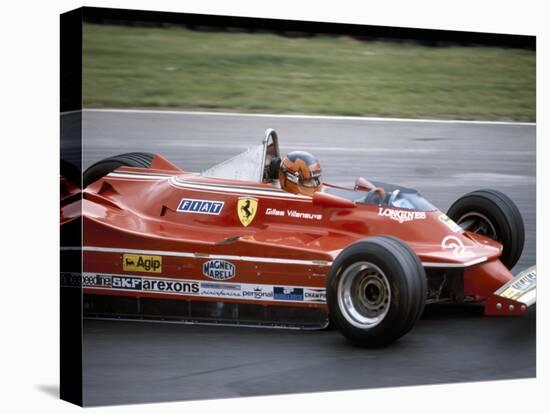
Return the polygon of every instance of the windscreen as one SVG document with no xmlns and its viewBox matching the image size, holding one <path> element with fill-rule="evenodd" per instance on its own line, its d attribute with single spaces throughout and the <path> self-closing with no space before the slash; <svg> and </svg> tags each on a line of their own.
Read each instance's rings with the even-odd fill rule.
<svg viewBox="0 0 550 414">
<path fill-rule="evenodd" d="M 438 209 L 419 194 L 416 190 L 385 183 L 373 182 L 378 189 L 382 189 L 385 191 L 370 190 L 372 191 L 357 191 L 340 188 L 329 187 L 325 187 L 325 192 L 353 201 L 358 204 L 369 204 L 388 207 L 392 207 L 420 211 L 434 211 Z"/>
<path fill-rule="evenodd" d="M 399 190 L 395 190 L 388 196 L 388 206 L 393 207 L 422 211 L 433 211 L 437 209 L 431 203 L 425 199 L 417 192 L 404 192 Z M 399 192 L 396 195 L 395 192 Z"/>
</svg>

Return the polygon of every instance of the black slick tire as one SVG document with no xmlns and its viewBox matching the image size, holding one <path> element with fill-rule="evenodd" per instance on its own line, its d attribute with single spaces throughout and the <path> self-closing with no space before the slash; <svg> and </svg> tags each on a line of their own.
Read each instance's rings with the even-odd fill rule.
<svg viewBox="0 0 550 414">
<path fill-rule="evenodd" d="M 391 236 L 376 236 L 359 241 L 345 248 L 334 261 L 327 280 L 327 302 L 332 322 L 349 341 L 356 345 L 369 348 L 375 348 L 389 345 L 410 331 L 422 314 L 427 296 L 427 282 L 424 269 L 417 255 L 405 242 Z M 369 310 L 365 311 L 360 303 L 369 303 L 368 294 L 361 291 L 363 280 L 359 279 L 358 285 L 354 287 L 346 278 L 355 277 L 363 278 L 368 277 L 369 267 L 381 272 L 389 287 L 389 302 L 385 306 L 385 313 L 376 317 L 377 323 L 361 323 L 363 313 L 368 316 Z M 366 270 L 360 270 L 356 277 L 351 275 L 354 269 L 360 269 L 364 265 Z M 353 312 L 359 315 L 358 319 L 354 319 Z M 345 286 L 352 286 L 347 290 Z M 346 296 L 348 290 L 350 294 Z"/>
<path fill-rule="evenodd" d="M 150 168 L 154 155 L 155 154 L 140 152 L 136 152 L 132 153 L 127 153 L 107 158 L 97 162 L 86 169 L 83 175 L 83 186 L 84 188 L 122 166 L 142 168 Z"/>
</svg>

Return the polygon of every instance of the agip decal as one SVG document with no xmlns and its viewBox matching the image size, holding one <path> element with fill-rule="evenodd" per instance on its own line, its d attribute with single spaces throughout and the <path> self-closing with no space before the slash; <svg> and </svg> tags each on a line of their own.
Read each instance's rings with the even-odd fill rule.
<svg viewBox="0 0 550 414">
<path fill-rule="evenodd" d="M 133 254 L 123 254 L 123 271 L 139 272 L 160 273 L 162 272 L 162 257 L 160 256 L 143 255 Z"/>
</svg>

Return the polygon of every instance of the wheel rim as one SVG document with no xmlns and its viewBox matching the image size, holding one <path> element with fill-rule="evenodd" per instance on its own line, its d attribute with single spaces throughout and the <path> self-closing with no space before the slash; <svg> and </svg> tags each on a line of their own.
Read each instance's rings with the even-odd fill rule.
<svg viewBox="0 0 550 414">
<path fill-rule="evenodd" d="M 489 218 L 484 215 L 480 213 L 474 212 L 470 212 L 460 217 L 456 222 L 463 230 L 470 231 L 490 238 L 496 241 L 500 241 L 495 227 Z"/>
<path fill-rule="evenodd" d="M 350 265 L 343 273 L 338 284 L 338 301 L 340 310 L 347 321 L 354 326 L 363 329 L 369 329 L 379 324 L 385 317 L 390 307 L 391 301 L 391 292 L 390 285 L 386 276 L 382 270 L 377 266 L 370 262 L 362 261 Z"/>
</svg>

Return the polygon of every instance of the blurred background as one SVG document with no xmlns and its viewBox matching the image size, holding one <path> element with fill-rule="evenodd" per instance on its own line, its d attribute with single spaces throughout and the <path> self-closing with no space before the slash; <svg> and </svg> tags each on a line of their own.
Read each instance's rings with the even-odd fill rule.
<svg viewBox="0 0 550 414">
<path fill-rule="evenodd" d="M 201 171 L 259 143 L 267 127 L 278 130 L 282 152 L 307 149 L 320 159 L 326 181 L 341 185 L 351 185 L 358 176 L 377 181 L 394 183 L 418 189 L 444 212 L 462 194 L 480 188 L 495 188 L 509 195 L 520 205 L 530 235 L 521 266 L 534 262 L 535 251 L 536 147 L 535 133 L 536 85 L 535 37 L 368 26 L 357 26 L 175 14 L 139 14 L 144 20 L 132 19 L 133 12 L 127 16 L 87 13 L 83 30 L 83 137 L 83 167 L 114 154 L 136 151 L 161 153 L 186 171 Z M 377 117 L 382 119 L 348 118 L 344 116 Z M 430 122 L 426 120 L 445 120 L 454 122 Z"/>
<path fill-rule="evenodd" d="M 88 23 L 84 25 L 83 71 L 84 75 L 84 107 L 154 107 L 258 112 L 369 116 L 535 121 L 535 54 L 533 38 L 495 41 L 482 35 L 464 40 L 464 36 L 449 36 L 450 40 L 387 38 L 392 32 L 365 31 L 362 35 L 317 34 L 309 32 L 283 31 L 189 25 L 132 23 L 123 21 L 116 25 Z"/>
</svg>

